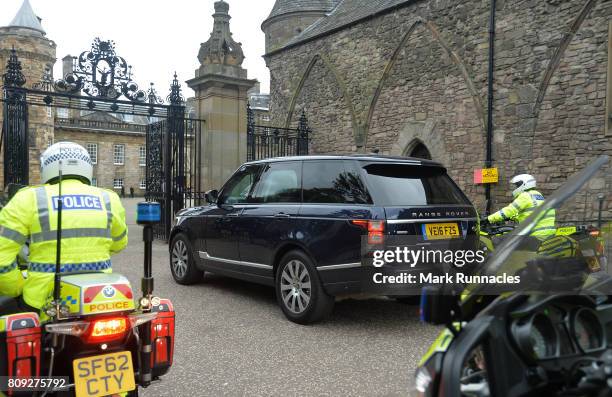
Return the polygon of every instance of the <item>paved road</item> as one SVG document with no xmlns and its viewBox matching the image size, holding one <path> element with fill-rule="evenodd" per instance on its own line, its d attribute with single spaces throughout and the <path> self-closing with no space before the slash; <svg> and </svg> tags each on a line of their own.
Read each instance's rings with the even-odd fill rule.
<svg viewBox="0 0 612 397">
<path fill-rule="evenodd" d="M 418 307 L 403 305 L 390 300 L 348 300 L 337 303 L 331 318 L 326 322 L 311 326 L 300 326 L 286 320 L 276 303 L 273 289 L 208 274 L 201 283 L 193 286 L 180 286 L 173 281 L 168 264 L 167 245 L 155 242 L 153 250 L 156 295 L 170 298 L 174 302 L 177 314 L 175 363 L 169 374 L 144 392 L 144 396 L 192 396 L 353 395 L 400 396 L 412 394 L 414 368 L 438 332 L 436 328 L 418 323 Z M 128 248 L 114 259 L 114 269 L 129 277 L 136 289 L 140 283 L 143 247 L 141 228 L 135 224 L 134 208 L 137 200 L 125 199 L 129 225 L 130 241 Z"/>
</svg>

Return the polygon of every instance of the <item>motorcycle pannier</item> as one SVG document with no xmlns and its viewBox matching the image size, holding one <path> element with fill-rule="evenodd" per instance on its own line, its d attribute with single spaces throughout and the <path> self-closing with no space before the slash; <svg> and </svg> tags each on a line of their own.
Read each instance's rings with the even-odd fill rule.
<svg viewBox="0 0 612 397">
<path fill-rule="evenodd" d="M 13 378 L 33 377 L 40 376 L 41 354 L 41 329 L 38 315 L 34 313 L 21 313 L 0 317 L 0 357 L 6 357 L 6 361 L 0 363 L 0 376 L 6 376 Z M 16 395 L 9 390 L 8 396 Z"/>
<path fill-rule="evenodd" d="M 159 305 L 153 307 L 153 311 L 158 313 L 157 317 L 151 322 L 151 338 L 152 344 L 151 365 L 153 378 L 159 377 L 167 373 L 173 362 L 175 323 L 175 314 L 172 303 L 167 299 L 161 299 Z"/>
</svg>

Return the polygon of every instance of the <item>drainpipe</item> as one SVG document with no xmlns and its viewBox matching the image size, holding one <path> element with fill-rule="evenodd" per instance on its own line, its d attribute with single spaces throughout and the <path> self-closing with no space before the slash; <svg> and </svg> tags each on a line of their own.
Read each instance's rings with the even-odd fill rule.
<svg viewBox="0 0 612 397">
<path fill-rule="evenodd" d="M 491 0 L 489 31 L 489 51 L 488 74 L 488 98 L 487 121 L 486 154 L 486 160 L 485 167 L 488 168 L 492 167 L 493 163 L 492 153 L 493 147 L 493 112 L 494 96 L 493 79 L 494 75 L 495 35 L 495 24 L 496 0 Z M 486 213 L 489 214 L 491 210 L 491 184 L 485 184 Z"/>
</svg>

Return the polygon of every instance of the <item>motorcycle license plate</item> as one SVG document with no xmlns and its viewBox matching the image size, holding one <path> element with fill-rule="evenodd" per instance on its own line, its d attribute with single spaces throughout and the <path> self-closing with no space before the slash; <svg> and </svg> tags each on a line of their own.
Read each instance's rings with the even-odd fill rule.
<svg viewBox="0 0 612 397">
<path fill-rule="evenodd" d="M 432 240 L 449 239 L 458 238 L 461 236 L 459 228 L 457 223 L 432 223 L 428 224 L 422 224 L 423 235 L 426 240 Z"/>
<path fill-rule="evenodd" d="M 597 272 L 601 270 L 601 266 L 600 265 L 597 257 L 587 257 L 586 260 L 591 272 Z"/>
<path fill-rule="evenodd" d="M 133 390 L 136 388 L 133 368 L 132 363 L 131 353 L 127 351 L 94 356 L 78 359 L 73 361 L 73 366 L 75 385 L 75 391 L 76 397 L 89 397 L 106 396 Z"/>
</svg>

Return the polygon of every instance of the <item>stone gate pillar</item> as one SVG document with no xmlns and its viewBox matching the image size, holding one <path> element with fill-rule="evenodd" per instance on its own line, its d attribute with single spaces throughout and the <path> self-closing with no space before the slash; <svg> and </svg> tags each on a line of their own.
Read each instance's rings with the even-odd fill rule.
<svg viewBox="0 0 612 397">
<path fill-rule="evenodd" d="M 202 158 L 201 180 L 204 190 L 220 188 L 222 184 L 240 164 L 246 161 L 247 153 L 247 92 L 257 81 L 247 79 L 247 71 L 241 67 L 244 57 L 241 45 L 233 40 L 229 24 L 231 18 L 229 14 L 229 4 L 223 1 L 215 2 L 214 27 L 209 40 L 201 45 L 198 57 L 200 65 L 193 79 L 186 82 L 195 92 L 195 104 L 199 118 L 206 120 L 201 142 Z"/>
</svg>

